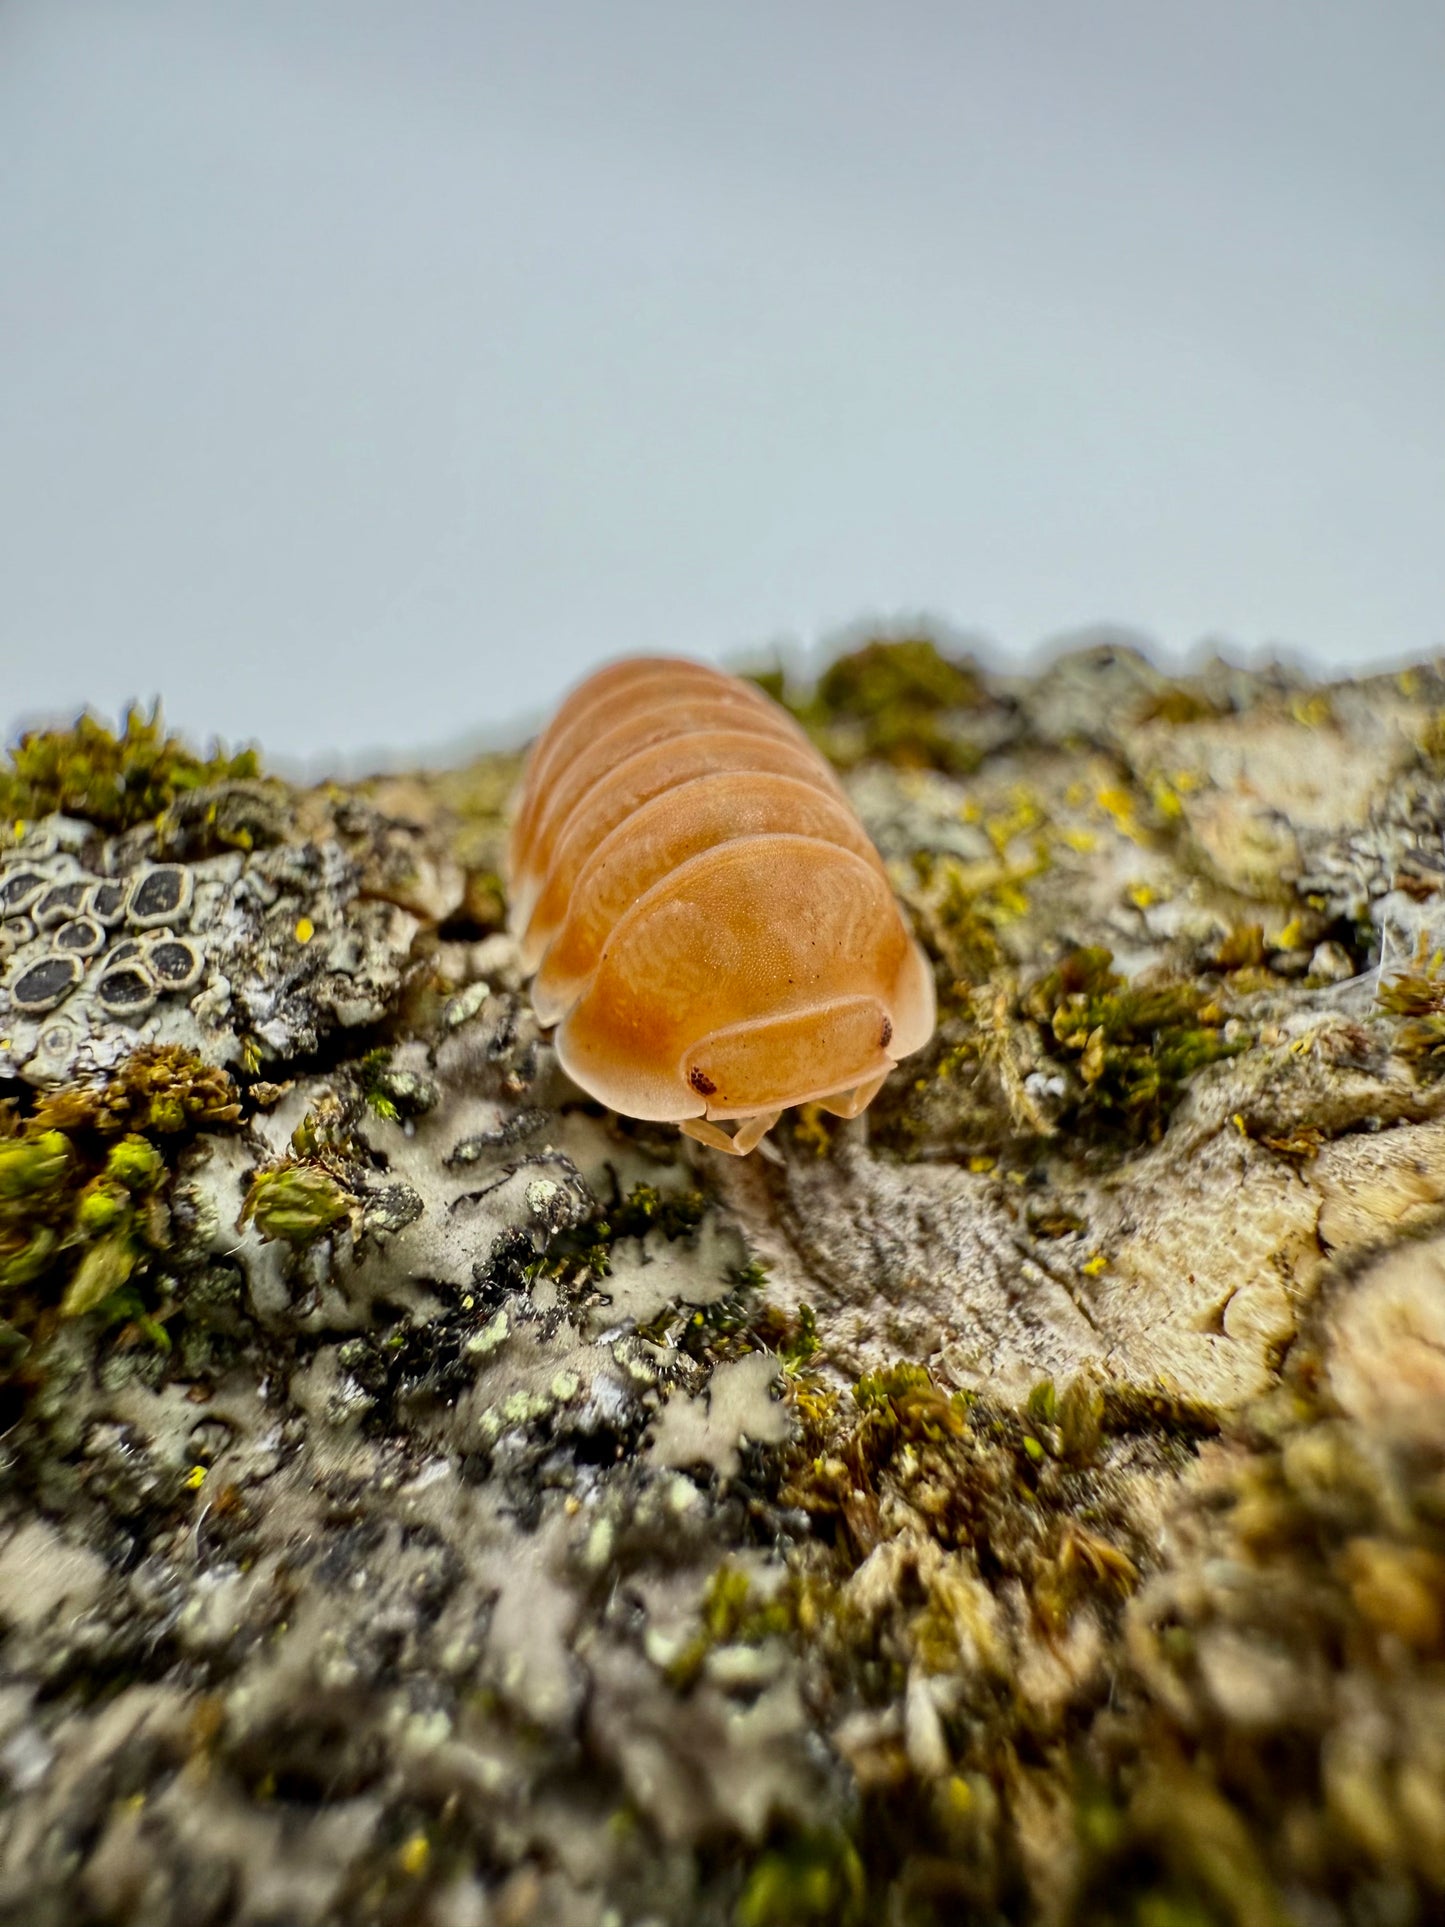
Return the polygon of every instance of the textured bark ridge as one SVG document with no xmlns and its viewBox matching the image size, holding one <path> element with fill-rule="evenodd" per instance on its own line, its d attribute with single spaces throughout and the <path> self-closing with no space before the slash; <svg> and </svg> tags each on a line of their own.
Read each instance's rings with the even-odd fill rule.
<svg viewBox="0 0 1445 1927">
<path fill-rule="evenodd" d="M 778 1128 L 775 1155 L 738 1161 L 604 1113 L 567 1084 L 521 990 L 498 874 L 515 756 L 438 774 L 302 792 L 221 757 L 201 764 L 144 719 L 25 741 L 0 777 L 0 1920 L 32 1927 L 288 1927 L 414 1922 L 429 1927 L 935 1927 L 965 1919 L 1131 1927 L 1422 1926 L 1445 1909 L 1445 820 L 1445 678 L 1434 667 L 1332 687 L 1220 665 L 1175 682 L 1120 642 L 1074 652 L 1032 679 L 994 679 L 918 640 L 869 645 L 802 690 L 766 677 L 841 771 L 936 969 L 940 1031 L 856 1123 L 804 1109 Z"/>
</svg>

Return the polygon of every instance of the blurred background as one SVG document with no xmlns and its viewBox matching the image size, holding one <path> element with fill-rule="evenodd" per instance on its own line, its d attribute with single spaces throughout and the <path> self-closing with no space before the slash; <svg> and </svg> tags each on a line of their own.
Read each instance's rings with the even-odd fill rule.
<svg viewBox="0 0 1445 1927">
<path fill-rule="evenodd" d="M 160 694 L 174 726 L 262 742 L 269 756 L 357 766 L 512 730 L 597 660 L 641 648 L 729 659 L 779 646 L 809 651 L 857 620 L 951 622 L 997 662 L 1026 662 L 1061 633 L 1106 620 L 1139 629 L 1168 660 L 1218 645 L 1247 658 L 1280 651 L 1338 670 L 1429 655 L 1445 644 L 1445 10 L 1437 0 L 1017 0 L 410 1 L 0 0 L 0 723 Z"/>
</svg>

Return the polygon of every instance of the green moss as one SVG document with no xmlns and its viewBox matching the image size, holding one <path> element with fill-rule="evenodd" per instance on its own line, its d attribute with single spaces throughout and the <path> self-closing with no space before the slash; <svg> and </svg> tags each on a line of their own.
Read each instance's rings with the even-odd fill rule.
<svg viewBox="0 0 1445 1927">
<path fill-rule="evenodd" d="M 725 1560 L 712 1575 L 701 1598 L 698 1631 L 668 1666 L 668 1677 L 675 1690 L 687 1692 L 699 1677 L 710 1652 L 717 1646 L 730 1644 L 759 1645 L 769 1639 L 785 1637 L 797 1628 L 793 1593 L 787 1587 L 768 1597 L 758 1595 L 747 1572 Z"/>
<path fill-rule="evenodd" d="M 165 1175 L 165 1164 L 160 1152 L 144 1137 L 132 1134 L 114 1145 L 108 1154 L 105 1175 L 107 1179 L 131 1192 L 147 1192 L 155 1190 Z"/>
<path fill-rule="evenodd" d="M 507 921 L 507 896 L 505 882 L 498 870 L 488 867 L 467 870 L 459 916 L 475 935 L 487 934 L 504 929 Z"/>
<path fill-rule="evenodd" d="M 980 754 L 957 730 L 958 712 L 977 709 L 985 699 L 981 682 L 972 665 L 943 655 L 931 639 L 919 637 L 872 641 L 830 665 L 809 697 L 789 698 L 780 677 L 754 679 L 790 706 L 828 756 L 845 767 L 871 758 L 904 767 L 933 767 L 955 774 L 968 774 L 978 767 Z"/>
<path fill-rule="evenodd" d="M 76 1217 L 77 1226 L 85 1235 L 98 1237 L 116 1228 L 126 1215 L 127 1205 L 124 1196 L 111 1187 L 103 1185 L 99 1188 L 88 1188 L 80 1200 Z"/>
<path fill-rule="evenodd" d="M 245 1198 L 239 1222 L 253 1221 L 263 1240 L 280 1239 L 297 1246 L 312 1242 L 350 1219 L 355 1201 L 331 1173 L 315 1164 L 289 1161 L 257 1174 Z"/>
<path fill-rule="evenodd" d="M 399 1121 L 401 1114 L 399 1106 L 385 1086 L 385 1078 L 390 1062 L 391 1052 L 383 1047 L 369 1053 L 362 1059 L 357 1071 L 365 1102 L 374 1115 L 386 1121 Z"/>
<path fill-rule="evenodd" d="M 975 708 L 983 697 L 978 674 L 972 664 L 943 656 L 931 638 L 919 637 L 873 641 L 837 659 L 822 675 L 817 685 L 817 699 L 831 712 L 867 721 L 886 711 L 902 707 L 953 710 Z"/>
<path fill-rule="evenodd" d="M 633 1188 L 609 1214 L 608 1227 L 611 1238 L 644 1236 L 649 1230 L 657 1229 L 670 1240 L 690 1234 L 699 1227 L 707 1209 L 707 1200 L 701 1191 L 693 1189 L 674 1195 L 664 1195 L 651 1186 L 640 1184 Z"/>
<path fill-rule="evenodd" d="M 1381 982 L 1376 996 L 1381 1009 L 1398 1020 L 1393 1044 L 1399 1054 L 1432 1073 L 1445 1069 L 1445 959 L 1438 954 L 1430 958 L 1423 953 L 1416 958 L 1412 968 Z"/>
<path fill-rule="evenodd" d="M 1119 1622 L 1147 1567 L 1150 1550 L 1137 1540 L 1127 1495 L 1099 1469 L 1103 1397 L 1092 1380 L 1037 1384 L 1022 1413 L 986 1398 L 949 1394 L 921 1366 L 906 1360 L 860 1379 L 850 1400 L 793 1402 L 802 1435 L 784 1453 L 788 1469 L 780 1497 L 811 1515 L 815 1536 L 796 1555 L 784 1602 L 814 1700 L 837 1723 L 845 1709 L 902 1712 L 912 1679 L 944 1677 L 939 1735 L 951 1765 L 942 1779 L 916 1766 L 901 1727 L 881 1723 L 860 1774 L 845 1832 L 857 1851 L 868 1917 L 933 1927 L 958 1919 L 1031 1919 L 1015 1854 L 1020 1761 L 1048 1761 L 1027 1771 L 1050 1783 L 1050 1804 L 1067 1809 L 1068 1765 L 1050 1716 L 1030 1707 L 1012 1678 L 1018 1640 L 993 1608 L 1000 1599 L 1015 1600 L 1038 1639 L 1063 1642 L 1084 1613 L 1117 1638 Z M 1107 1788 L 1114 1828 L 1095 1827 L 1098 1861 L 1117 1869 L 1136 1833 L 1113 1784 Z M 724 1633 L 745 1623 L 752 1599 L 735 1574 L 715 1580 L 709 1602 Z M 876 1553 L 890 1579 L 884 1592 L 848 1583 Z M 1152 1868 L 1146 1890 L 1170 1891 L 1164 1869 Z M 1092 1919 L 1061 1901 L 1060 1921 Z M 1111 1681 L 1102 1675 L 1095 1690 L 1107 1698 Z"/>
<path fill-rule="evenodd" d="M 1159 978 L 1130 983 L 1112 969 L 1112 952 L 1097 947 L 1075 950 L 1025 991 L 1020 1009 L 1042 1028 L 1046 1048 L 1072 1065 L 1083 1085 L 1082 1112 L 1157 1133 L 1190 1078 L 1201 1068 L 1250 1048 L 1249 1036 L 1225 1036 L 1225 1013 L 1215 992 L 1188 980 Z"/>
<path fill-rule="evenodd" d="M 158 1343 L 168 1343 L 155 1317 L 154 1279 L 161 1276 L 170 1233 L 167 1193 L 175 1149 L 188 1133 L 234 1123 L 240 1116 L 239 1098 L 227 1075 L 179 1046 L 147 1046 L 135 1051 L 102 1086 L 46 1094 L 24 1118 L 13 1105 L 0 1112 L 0 1279 L 6 1324 L 20 1343 L 0 1346 L 0 1372 L 18 1364 L 34 1333 L 55 1319 L 99 1312 L 110 1322 L 132 1321 Z"/>
<path fill-rule="evenodd" d="M 131 1054 L 104 1085 L 95 1088 L 77 1087 L 45 1095 L 38 1103 L 33 1118 L 37 1129 L 54 1128 L 73 1135 L 92 1132 L 107 1137 L 125 1132 L 166 1135 L 233 1124 L 241 1117 L 240 1094 L 225 1071 L 206 1063 L 196 1052 L 180 1045 L 144 1045 Z"/>
<path fill-rule="evenodd" d="M 804 1834 L 780 1848 L 766 1852 L 751 1869 L 734 1916 L 736 1927 L 805 1927 L 805 1923 L 816 1923 L 816 1927 L 849 1927 L 865 1919 L 866 1885 L 862 1863 L 852 1843 L 839 1832 Z"/>
<path fill-rule="evenodd" d="M 1158 720 L 1175 727 L 1215 719 L 1229 712 L 1227 708 L 1201 691 L 1181 684 L 1172 684 L 1146 697 L 1136 712 L 1135 721 L 1141 725 Z"/>
<path fill-rule="evenodd" d="M 60 1305 L 64 1316 L 75 1317 L 97 1310 L 126 1284 L 142 1259 L 142 1250 L 127 1229 L 118 1229 L 87 1247 Z"/>
<path fill-rule="evenodd" d="M 32 1134 L 0 1144 L 0 1202 L 18 1203 L 28 1200 L 40 1200 L 53 1195 L 64 1182 L 72 1164 L 71 1144 L 60 1131 L 40 1126 Z"/>
<path fill-rule="evenodd" d="M 31 820 L 56 812 L 90 821 L 114 833 L 157 818 L 184 793 L 215 782 L 259 775 L 259 762 L 254 750 L 228 755 L 218 747 L 209 759 L 197 757 L 180 740 L 165 735 L 158 706 L 148 716 L 134 706 L 126 711 L 119 734 L 87 712 L 69 729 L 26 731 L 8 757 L 8 767 L 0 768 L 0 818 Z"/>
<path fill-rule="evenodd" d="M 725 1563 L 713 1576 L 706 1591 L 702 1611 L 703 1624 L 712 1641 L 722 1643 L 760 1644 L 767 1638 L 779 1636 L 789 1631 L 792 1623 L 790 1611 L 782 1600 L 760 1600 L 755 1594 L 747 1572 Z"/>
</svg>

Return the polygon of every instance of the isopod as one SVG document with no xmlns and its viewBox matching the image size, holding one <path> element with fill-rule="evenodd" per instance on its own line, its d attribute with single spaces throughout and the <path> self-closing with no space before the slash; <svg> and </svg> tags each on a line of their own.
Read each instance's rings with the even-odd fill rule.
<svg viewBox="0 0 1445 1927">
<path fill-rule="evenodd" d="M 788 714 L 754 685 L 700 664 L 640 657 L 605 666 L 572 691 L 531 751 L 516 802 L 508 858 L 512 929 L 520 941 L 537 1017 L 555 1033 L 559 1061 L 576 1084 L 612 1109 L 634 1118 L 676 1122 L 687 1135 L 734 1155 L 755 1149 L 786 1107 L 815 1101 L 837 1116 L 856 1117 L 870 1103 L 895 1063 L 928 1042 L 935 1016 L 932 974 L 894 898 L 881 861 L 827 763 Z"/>
</svg>

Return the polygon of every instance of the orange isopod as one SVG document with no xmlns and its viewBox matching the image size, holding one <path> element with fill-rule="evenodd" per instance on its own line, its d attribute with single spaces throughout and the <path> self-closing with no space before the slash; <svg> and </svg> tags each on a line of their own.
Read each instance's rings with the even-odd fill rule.
<svg viewBox="0 0 1445 1927">
<path fill-rule="evenodd" d="M 896 1061 L 919 1049 L 932 1034 L 935 1012 L 932 972 L 904 922 L 879 858 L 831 770 L 790 716 L 755 686 L 701 664 L 637 657 L 602 668 L 570 693 L 531 752 L 517 799 L 508 856 L 512 928 L 519 939 L 539 1021 L 554 1026 L 560 1063 L 582 1089 L 625 1116 L 672 1122 L 707 1145 L 741 1156 L 757 1146 L 787 1106 L 816 1100 L 837 1116 L 855 1117 L 870 1103 Z"/>
</svg>

